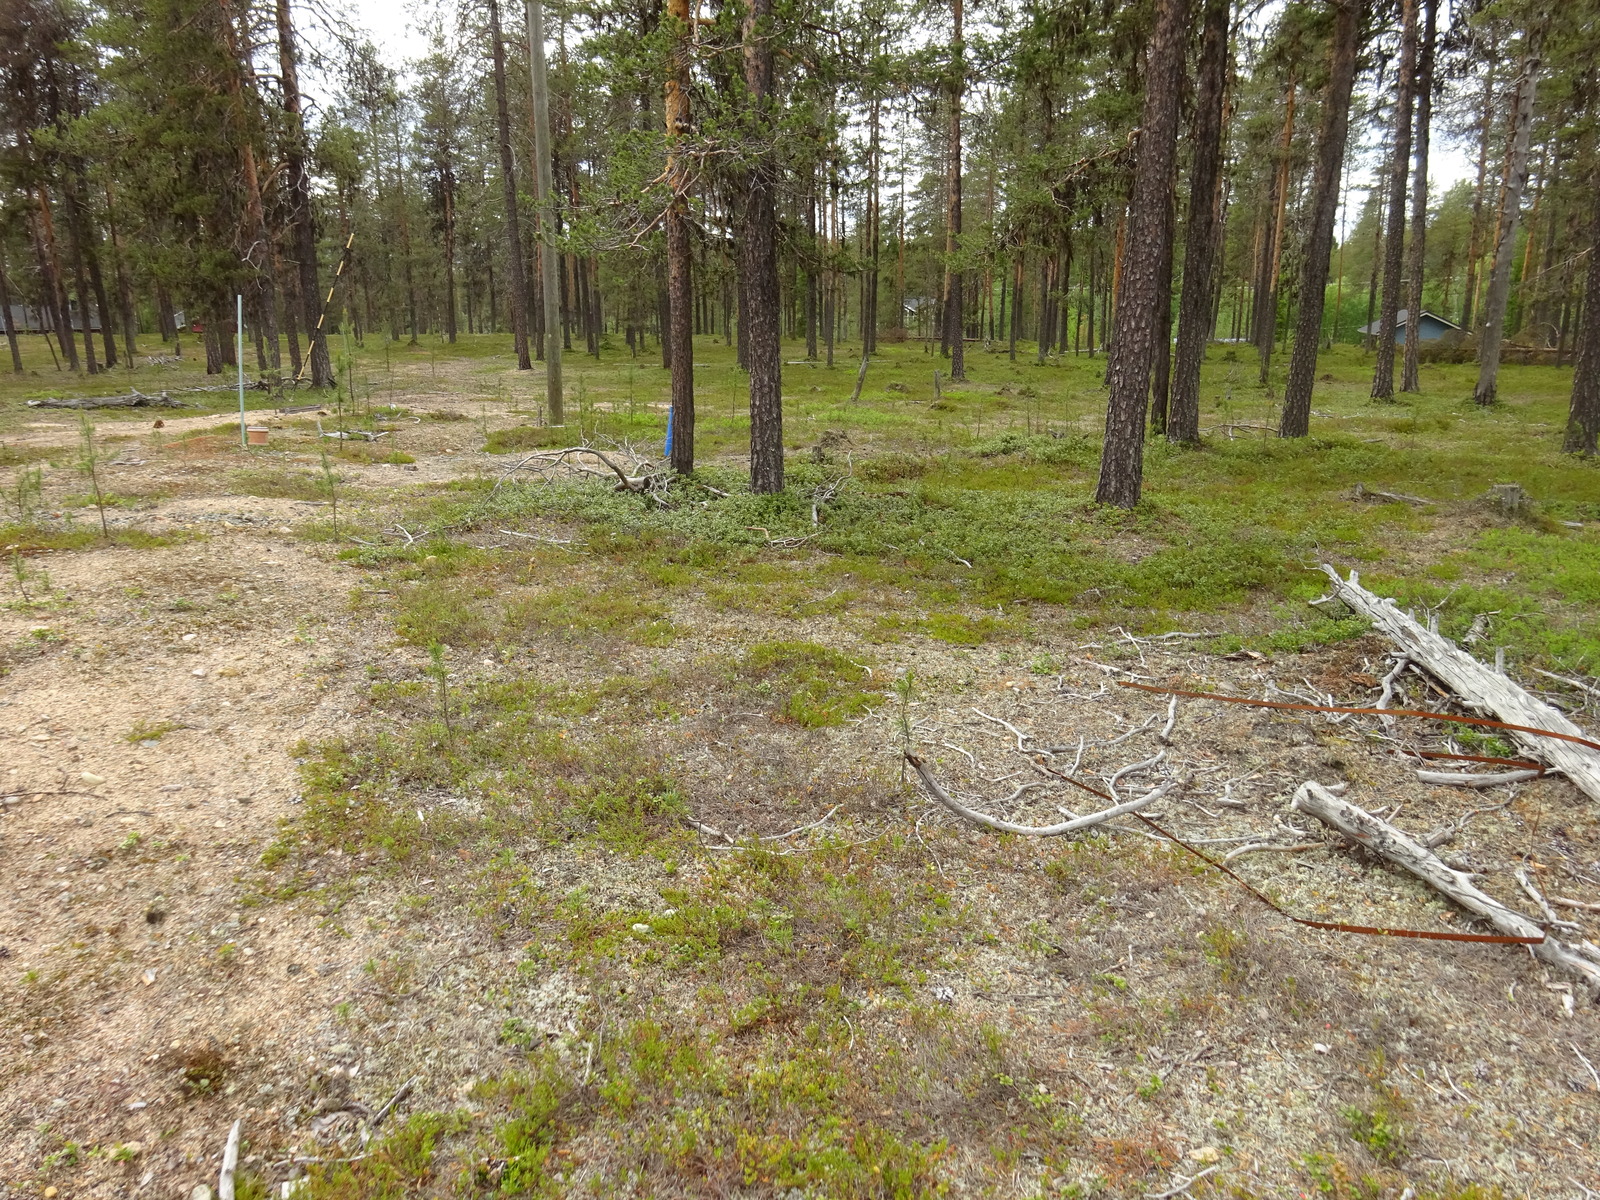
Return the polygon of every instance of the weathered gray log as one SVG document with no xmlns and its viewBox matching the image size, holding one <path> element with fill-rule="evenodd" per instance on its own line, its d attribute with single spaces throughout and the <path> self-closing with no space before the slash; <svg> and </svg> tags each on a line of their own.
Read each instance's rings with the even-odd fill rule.
<svg viewBox="0 0 1600 1200">
<path fill-rule="evenodd" d="M 1528 947 L 1539 960 L 1579 976 L 1594 993 L 1600 993 L 1600 964 L 1592 963 L 1552 937 L 1533 920 L 1476 888 L 1465 874 L 1452 869 L 1416 841 L 1392 825 L 1338 797 L 1312 780 L 1302 784 L 1293 797 L 1293 807 L 1327 824 L 1355 842 L 1425 882 L 1464 909 L 1488 921 L 1499 932 L 1513 937 L 1544 938 L 1542 942 Z"/>
<path fill-rule="evenodd" d="M 1468 707 L 1497 720 L 1578 737 L 1588 736 L 1561 712 L 1463 651 L 1447 638 L 1429 630 L 1401 610 L 1392 599 L 1381 598 L 1361 586 L 1355 570 L 1345 581 L 1331 565 L 1321 567 L 1331 577 L 1334 596 L 1388 637 L 1416 664 L 1451 689 Z M 1594 800 L 1600 800 L 1600 751 L 1568 741 L 1517 731 L 1506 731 L 1524 751 L 1557 769 Z"/>
<path fill-rule="evenodd" d="M 29 407 L 52 408 L 81 410 L 115 408 L 148 407 L 180 408 L 189 406 L 173 399 L 164 391 L 157 395 L 146 395 L 131 389 L 128 396 L 117 395 L 96 397 L 31 399 L 26 402 Z"/>
<path fill-rule="evenodd" d="M 1421 783 L 1439 786 L 1453 786 L 1480 789 L 1523 782 L 1540 776 L 1541 771 L 1529 769 L 1485 774 L 1457 773 L 1420 770 L 1416 774 Z"/>
</svg>

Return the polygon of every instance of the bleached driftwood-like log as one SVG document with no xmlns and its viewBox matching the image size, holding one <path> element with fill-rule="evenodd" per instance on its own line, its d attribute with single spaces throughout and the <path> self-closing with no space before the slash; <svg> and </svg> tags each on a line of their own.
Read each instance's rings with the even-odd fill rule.
<svg viewBox="0 0 1600 1200">
<path fill-rule="evenodd" d="M 1393 600 L 1381 598 L 1362 587 L 1354 570 L 1345 581 L 1332 566 L 1322 565 L 1332 581 L 1334 595 L 1391 640 L 1410 659 L 1453 690 L 1466 705 L 1498 720 L 1578 737 L 1587 735 L 1562 713 L 1479 661 L 1444 637 L 1429 630 L 1401 611 Z M 1525 752 L 1537 756 L 1562 773 L 1590 797 L 1600 801 L 1600 751 L 1568 741 L 1516 731 L 1506 731 Z"/>
<path fill-rule="evenodd" d="M 1418 770 L 1416 774 L 1419 781 L 1426 784 L 1442 786 L 1456 786 L 1474 789 L 1483 789 L 1508 784 L 1523 782 L 1540 776 L 1541 771 L 1530 769 L 1484 774 L 1459 773 Z"/>
<path fill-rule="evenodd" d="M 1538 959 L 1582 978 L 1594 992 L 1600 993 L 1600 968 L 1552 937 L 1530 918 L 1477 889 L 1466 875 L 1451 868 L 1401 830 L 1333 794 L 1312 780 L 1301 785 L 1293 797 L 1293 808 L 1314 817 L 1439 891 L 1459 906 L 1488 921 L 1499 932 L 1514 937 L 1545 938 L 1529 948 Z"/>
<path fill-rule="evenodd" d="M 907 753 L 906 760 L 913 768 L 930 796 L 955 814 L 972 823 L 998 831 L 1027 836 L 1061 836 L 1100 824 L 1117 816 L 1143 809 L 1181 785 L 1182 779 L 1169 779 L 1141 797 L 1098 812 L 1078 817 L 1051 826 L 1028 826 L 1015 823 L 968 808 L 949 795 L 919 757 Z"/>
<path fill-rule="evenodd" d="M 235 1177 L 238 1160 L 240 1136 L 242 1124 L 242 1117 L 233 1123 L 225 1146 L 219 1176 L 217 1194 L 218 1200 L 235 1200 Z"/>
</svg>

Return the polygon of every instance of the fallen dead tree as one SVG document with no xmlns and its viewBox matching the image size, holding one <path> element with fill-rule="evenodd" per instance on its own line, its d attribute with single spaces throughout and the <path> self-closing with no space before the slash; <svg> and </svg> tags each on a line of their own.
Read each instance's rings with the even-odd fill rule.
<svg viewBox="0 0 1600 1200">
<path fill-rule="evenodd" d="M 1293 797 L 1293 807 L 1327 824 L 1353 841 L 1428 884 L 1459 906 L 1489 922 L 1495 929 L 1510 937 L 1539 940 L 1528 947 L 1537 958 L 1581 978 L 1595 994 L 1600 994 L 1600 950 L 1593 950 L 1593 961 L 1583 952 L 1555 940 L 1537 923 L 1478 889 L 1466 874 L 1452 869 L 1423 846 L 1397 828 L 1337 796 L 1312 780 L 1302 784 Z"/>
<path fill-rule="evenodd" d="M 190 406 L 183 402 L 173 399 L 167 391 L 154 395 L 146 395 L 130 388 L 130 394 L 96 397 L 54 398 L 31 399 L 26 402 L 29 407 L 60 409 L 85 410 L 117 408 L 181 408 Z"/>
<path fill-rule="evenodd" d="M 918 756 L 908 753 L 904 756 L 930 796 L 954 814 L 971 823 L 997 831 L 1026 836 L 1061 836 L 1098 825 L 1115 817 L 1141 810 L 1178 788 L 1183 781 L 1178 778 L 1168 779 L 1141 797 L 1121 803 L 1095 813 L 1072 817 L 1067 821 L 1047 826 L 1028 826 L 1001 819 L 967 807 L 950 795 Z M 1001 803 L 1007 803 L 1028 791 L 1045 786 L 1036 782 L 1020 786 Z M 1117 775 L 1126 774 L 1129 769 L 1125 769 Z"/>
<path fill-rule="evenodd" d="M 1483 664 L 1442 635 L 1428 629 L 1400 610 L 1394 600 L 1381 598 L 1361 586 L 1355 570 L 1344 580 L 1333 567 L 1322 565 L 1332 582 L 1334 596 L 1393 641 L 1404 656 L 1451 689 L 1466 706 L 1510 725 L 1550 731 L 1566 738 L 1551 737 L 1516 728 L 1506 730 L 1526 753 L 1535 756 L 1561 772 L 1590 797 L 1600 801 L 1600 751 L 1584 744 L 1583 731 L 1552 706 L 1527 692 L 1508 677 Z"/>
</svg>

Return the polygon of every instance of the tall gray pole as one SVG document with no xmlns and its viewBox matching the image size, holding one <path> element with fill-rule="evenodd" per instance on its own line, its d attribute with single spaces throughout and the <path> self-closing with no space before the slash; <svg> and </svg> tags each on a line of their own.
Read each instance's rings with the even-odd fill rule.
<svg viewBox="0 0 1600 1200">
<path fill-rule="evenodd" d="M 555 244 L 555 209 L 552 180 L 552 147 L 549 116 L 549 97 L 546 70 L 542 0 L 526 0 L 526 6 L 534 131 L 535 198 L 538 212 L 540 255 L 541 262 L 548 406 L 551 425 L 564 425 L 560 324 L 560 292 Z"/>
</svg>

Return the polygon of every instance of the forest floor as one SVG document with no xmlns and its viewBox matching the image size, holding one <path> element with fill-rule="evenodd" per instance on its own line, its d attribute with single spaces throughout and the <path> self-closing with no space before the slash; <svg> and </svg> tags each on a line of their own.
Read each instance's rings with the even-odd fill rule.
<svg viewBox="0 0 1600 1200">
<path fill-rule="evenodd" d="M 1582 1197 L 1600 1190 L 1600 1018 L 1581 992 L 1514 948 L 1321 933 L 1295 925 L 1195 858 L 1123 820 L 1075 840 L 981 834 L 930 803 L 901 768 L 908 742 L 958 794 L 995 808 L 1032 767 L 1003 723 L 1082 752 L 1081 773 L 1097 781 L 1164 751 L 1134 782 L 1184 775 L 1160 821 L 1218 854 L 1254 841 L 1288 847 L 1231 864 L 1290 914 L 1420 930 L 1476 927 L 1416 882 L 1352 851 L 1287 806 L 1300 781 L 1348 782 L 1348 798 L 1418 835 L 1481 810 L 1443 852 L 1509 905 L 1528 909 L 1512 872 L 1530 868 L 1546 893 L 1600 903 L 1600 820 L 1561 778 L 1473 793 L 1422 785 L 1394 746 L 1445 748 L 1439 727 L 1183 702 L 1165 747 L 1166 698 L 1116 687 L 1124 681 L 1371 703 L 1390 648 L 1354 619 L 1311 606 L 1323 560 L 1420 609 L 1594 730 L 1600 701 L 1540 670 L 1590 683 L 1600 670 L 1600 469 L 1558 453 L 1570 370 L 1508 366 L 1498 408 L 1473 408 L 1470 366 L 1425 366 L 1423 394 L 1381 407 L 1366 401 L 1369 360 L 1347 348 L 1325 356 L 1311 440 L 1282 443 L 1251 352 L 1212 347 L 1201 449 L 1149 449 L 1145 504 L 1133 515 L 1093 508 L 1103 358 L 1019 363 L 974 348 L 968 384 L 939 383 L 923 346 L 885 346 L 854 405 L 855 360 L 784 370 L 791 487 L 779 498 L 742 492 L 740 378 L 726 346 L 698 343 L 701 479 L 652 502 L 586 478 L 511 472 L 535 448 L 591 438 L 659 451 L 666 389 L 658 358 L 568 359 L 569 429 L 546 427 L 540 374 L 515 373 L 502 337 L 358 351 L 341 405 L 281 416 L 249 394 L 270 444 L 242 451 L 228 394 L 178 391 L 207 382 L 191 364 L 157 364 L 62 386 L 30 342 L 30 376 L 0 383 L 8 589 L 0 629 L 0 1197 L 182 1197 L 215 1181 L 229 1126 L 241 1120 L 241 1197 L 512 1196 L 1137 1196 L 1254 1197 Z M 204 409 L 95 412 L 92 454 L 75 412 L 26 407 L 26 398 L 129 387 L 208 405 Z M 1005 809 L 1017 821 L 1050 822 L 1082 795 L 1035 790 Z M 1482 499 L 1494 482 L 1520 482 L 1536 505 L 1508 515 Z M 1458 749 L 1505 754 L 1497 739 L 1456 732 Z M 1440 706 L 1438 690 L 1411 676 L 1405 701 Z"/>
</svg>

